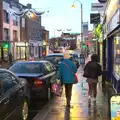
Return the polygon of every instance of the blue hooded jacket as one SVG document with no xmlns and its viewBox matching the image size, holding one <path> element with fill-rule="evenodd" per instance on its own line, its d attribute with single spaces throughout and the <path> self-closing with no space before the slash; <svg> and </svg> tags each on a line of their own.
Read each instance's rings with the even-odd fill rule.
<svg viewBox="0 0 120 120">
<path fill-rule="evenodd" d="M 71 84 L 72 83 L 73 84 L 75 82 L 74 75 L 77 71 L 77 68 L 73 61 L 72 61 L 68 59 L 62 59 L 64 60 L 60 62 L 58 66 L 58 79 L 61 79 L 62 83 L 65 84 Z M 69 68 L 65 65 L 66 63 L 69 67 Z"/>
</svg>

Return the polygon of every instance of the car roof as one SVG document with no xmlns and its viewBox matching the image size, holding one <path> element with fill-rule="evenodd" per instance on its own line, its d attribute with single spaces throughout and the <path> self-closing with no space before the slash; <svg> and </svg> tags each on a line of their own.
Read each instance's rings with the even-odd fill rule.
<svg viewBox="0 0 120 120">
<path fill-rule="evenodd" d="M 18 61 L 15 63 L 44 63 L 49 61 L 46 60 L 42 60 L 38 61 Z"/>
<path fill-rule="evenodd" d="M 47 56 L 58 55 L 64 56 L 63 55 L 63 53 L 52 53 L 45 56 Z"/>
<path fill-rule="evenodd" d="M 8 73 L 9 70 L 2 68 L 0 68 L 0 72 L 3 71 L 1 72 L 6 72 L 7 71 Z"/>
</svg>

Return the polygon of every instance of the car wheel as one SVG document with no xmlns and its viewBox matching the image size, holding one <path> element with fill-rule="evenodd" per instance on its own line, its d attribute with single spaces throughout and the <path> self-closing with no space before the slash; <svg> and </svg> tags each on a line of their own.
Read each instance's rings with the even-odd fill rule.
<svg viewBox="0 0 120 120">
<path fill-rule="evenodd" d="M 47 99 L 49 101 L 51 98 L 51 90 L 49 86 L 47 89 L 46 97 L 46 101 Z"/>
<path fill-rule="evenodd" d="M 28 116 L 28 104 L 27 100 L 24 100 L 24 102 L 22 106 L 21 113 L 22 120 L 27 120 Z"/>
</svg>

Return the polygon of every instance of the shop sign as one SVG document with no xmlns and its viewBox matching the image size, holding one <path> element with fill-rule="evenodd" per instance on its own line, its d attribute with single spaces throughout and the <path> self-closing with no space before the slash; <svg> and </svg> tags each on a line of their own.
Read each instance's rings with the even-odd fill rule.
<svg viewBox="0 0 120 120">
<path fill-rule="evenodd" d="M 105 7 L 106 4 L 98 3 L 92 3 L 91 6 L 91 11 L 104 11 Z"/>
<path fill-rule="evenodd" d="M 119 24 L 120 20 L 119 21 L 120 17 L 120 10 L 118 9 L 116 13 L 112 18 L 108 24 L 107 25 L 107 34 L 114 30 L 120 23 Z"/>
<path fill-rule="evenodd" d="M 95 14 L 90 14 L 90 23 L 92 24 L 96 24 L 100 23 L 100 13 L 93 13 Z"/>
</svg>

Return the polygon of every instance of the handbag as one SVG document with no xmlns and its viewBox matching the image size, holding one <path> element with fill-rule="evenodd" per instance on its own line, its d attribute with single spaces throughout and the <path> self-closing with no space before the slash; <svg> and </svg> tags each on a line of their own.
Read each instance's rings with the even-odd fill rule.
<svg viewBox="0 0 120 120">
<path fill-rule="evenodd" d="M 75 82 L 74 81 L 75 84 L 78 83 L 78 78 L 76 74 L 71 70 L 73 69 L 69 69 L 71 68 L 64 62 L 64 63 L 72 73 L 73 73 Z"/>
<path fill-rule="evenodd" d="M 51 91 L 57 96 L 61 97 L 62 95 L 62 93 L 63 89 L 61 85 L 57 83 L 53 83 L 52 86 L 52 90 Z"/>
</svg>

